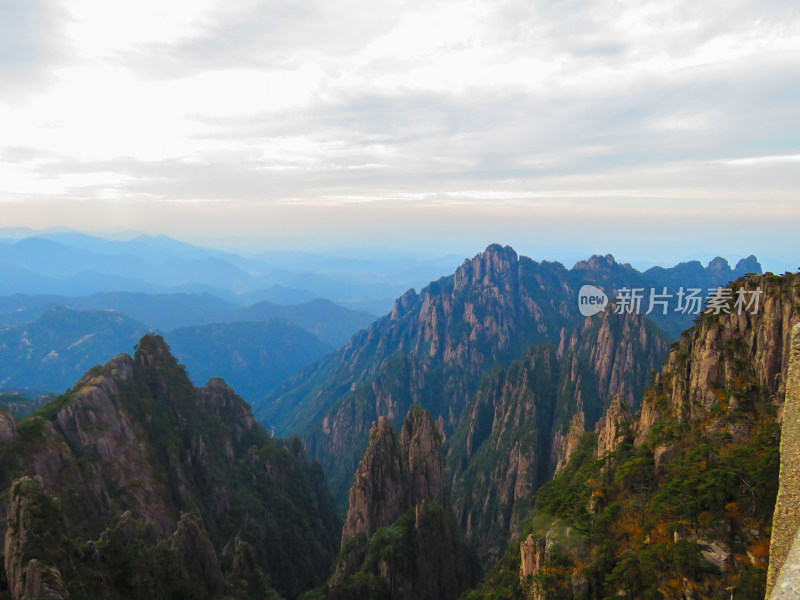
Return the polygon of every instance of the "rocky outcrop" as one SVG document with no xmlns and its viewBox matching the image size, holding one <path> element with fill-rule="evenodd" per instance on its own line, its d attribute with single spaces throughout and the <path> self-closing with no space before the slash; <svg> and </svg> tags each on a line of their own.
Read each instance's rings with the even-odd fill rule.
<svg viewBox="0 0 800 600">
<path fill-rule="evenodd" d="M 46 493 L 39 482 L 34 479 L 24 477 L 14 482 L 10 491 L 10 504 L 7 516 L 7 525 L 4 547 L 5 569 L 10 595 L 13 600 L 31 600 L 39 598 L 64 599 L 69 597 L 62 580 L 61 568 L 69 565 L 69 546 L 58 499 Z"/>
<path fill-rule="evenodd" d="M 520 578 L 524 580 L 529 577 L 533 577 L 540 572 L 544 565 L 546 545 L 546 537 L 535 537 L 530 533 L 525 540 L 520 545 Z"/>
<path fill-rule="evenodd" d="M 476 557 L 465 546 L 448 503 L 442 449 L 442 437 L 429 413 L 418 407 L 413 407 L 404 420 L 400 438 L 395 434 L 388 419 L 380 418 L 371 429 L 370 442 L 357 471 L 350 494 L 350 502 L 342 536 L 342 548 L 335 575 L 324 589 L 328 598 L 372 598 L 376 589 L 384 589 L 387 598 L 401 600 L 424 600 L 455 599 L 475 581 L 479 570 Z M 356 573 L 365 574 L 371 582 L 365 586 L 364 578 L 353 578 Z"/>
<path fill-rule="evenodd" d="M 16 421 L 11 413 L 4 410 L 0 410 L 0 444 L 5 444 L 13 441 L 17 433 Z"/>
<path fill-rule="evenodd" d="M 586 280 L 615 288 L 638 276 L 630 266 L 618 266 L 611 257 L 596 257 L 570 271 L 559 263 L 537 262 L 518 254 L 511 248 L 492 244 L 483 252 L 464 262 L 453 275 L 436 280 L 417 294 L 411 290 L 398 299 L 392 312 L 353 337 L 348 345 L 275 390 L 256 409 L 257 418 L 281 431 L 302 432 L 310 453 L 323 463 L 337 497 L 344 498 L 368 439 L 370 425 L 381 415 L 388 416 L 396 428 L 411 405 L 418 404 L 430 411 L 448 439 L 458 427 L 466 405 L 477 389 L 483 376 L 496 364 L 504 365 L 521 357 L 530 346 L 547 343 L 558 346 L 562 337 L 579 336 L 586 325 L 577 308 L 577 292 Z M 639 375 L 636 353 L 641 346 L 654 349 L 654 331 L 640 332 L 641 323 L 631 321 L 628 331 L 618 331 L 612 318 L 604 330 L 590 334 L 598 340 L 590 358 L 598 380 L 584 383 L 608 398 L 615 393 L 633 396 Z M 592 426 L 605 406 L 590 407 L 587 399 L 587 425 Z M 579 352 L 591 354 L 592 348 L 585 345 Z M 567 425 L 574 411 L 570 409 L 566 422 L 558 425 Z"/>
<path fill-rule="evenodd" d="M 381 417 L 373 426 L 370 432 L 370 442 L 357 471 L 349 496 L 348 510 L 342 533 L 342 545 L 360 534 L 368 538 L 380 528 L 390 525 L 408 508 L 410 495 L 408 487 L 408 459 L 387 417 Z"/>
<path fill-rule="evenodd" d="M 793 329 L 786 387 L 786 398 L 783 409 L 783 422 L 780 451 L 781 450 L 780 483 L 773 520 L 773 530 L 771 538 L 768 576 L 767 581 L 767 598 L 774 586 L 800 529 L 800 324 L 796 324 Z M 794 565 L 792 569 L 796 571 L 798 566 Z"/>
<path fill-rule="evenodd" d="M 628 426 L 632 419 L 631 413 L 629 408 L 622 396 L 618 395 L 613 398 L 604 415 L 594 428 L 597 435 L 597 457 L 601 458 L 605 456 L 616 449 L 623 440 L 622 437 L 628 433 Z"/>
<path fill-rule="evenodd" d="M 573 414 L 569 427 L 565 435 L 561 430 L 556 432 L 553 438 L 552 456 L 556 458 L 555 473 L 561 471 L 568 463 L 570 458 L 578 448 L 579 442 L 581 437 L 585 432 L 585 415 L 583 411 L 579 411 Z"/>
<path fill-rule="evenodd" d="M 779 276 L 756 276 L 734 283 L 733 290 L 762 288 L 762 301 L 756 314 L 725 313 L 704 315 L 672 348 L 667 361 L 645 392 L 640 412 L 631 419 L 623 396 L 617 396 L 595 426 L 595 434 L 586 434 L 569 463 L 536 498 L 536 507 L 526 519 L 518 555 L 507 551 L 473 594 L 474 598 L 493 598 L 500 593 L 517 598 L 574 597 L 612 598 L 679 597 L 707 599 L 729 596 L 763 598 L 766 557 L 777 488 L 779 421 L 783 412 L 783 444 L 800 418 L 792 414 L 793 367 L 787 371 L 788 331 L 800 322 L 800 275 Z M 563 356 L 578 348 L 577 336 L 564 334 Z M 796 513 L 798 501 L 789 489 L 784 507 Z M 790 465 L 799 452 L 783 452 L 781 468 Z M 772 531 L 780 535 L 782 513 L 775 511 Z M 789 544 L 797 529 L 787 518 Z M 509 573 L 519 570 L 520 577 L 509 584 Z M 615 460 L 598 460 L 613 451 Z M 560 524 L 550 544 L 554 523 Z M 580 398 L 586 407 L 585 387 Z M 542 542 L 545 567 L 542 572 Z"/>
<path fill-rule="evenodd" d="M 761 387 L 764 400 L 777 404 L 783 401 L 786 389 L 784 377 L 789 363 L 790 338 L 792 326 L 800 320 L 796 307 L 800 304 L 800 277 L 789 274 L 782 277 L 767 274 L 738 281 L 732 288 L 734 300 L 740 289 L 748 294 L 760 289 L 759 304 L 753 315 L 752 309 L 739 311 L 730 300 L 727 313 L 702 315 L 696 326 L 685 332 L 671 350 L 664 365 L 644 399 L 634 427 L 637 444 L 643 444 L 656 420 L 667 416 L 681 420 L 699 419 L 717 403 L 734 409 L 738 400 L 735 394 L 724 393 L 732 380 L 751 379 Z"/>
<path fill-rule="evenodd" d="M 218 556 L 239 537 L 258 545 L 258 552 L 250 553 L 262 593 L 267 594 L 267 576 L 280 592 L 290 598 L 325 579 L 338 543 L 338 520 L 321 469 L 306 458 L 300 439 L 273 440 L 254 419 L 247 404 L 220 379 L 213 379 L 203 388 L 195 389 L 161 337 L 148 335 L 139 342 L 135 356 L 120 355 L 102 367 L 91 368 L 72 389 L 35 416 L 21 420 L 7 442 L 0 444 L 4 467 L 0 472 L 0 486 L 10 486 L 12 476 L 36 475 L 44 492 L 58 498 L 69 537 L 98 541 L 88 550 L 76 553 L 85 563 L 82 571 L 61 572 L 64 589 L 92 590 L 96 596 L 116 600 L 118 581 L 103 574 L 107 563 L 95 564 L 99 551 L 119 555 L 123 548 L 140 548 L 129 571 L 132 578 L 153 567 L 148 561 L 180 557 L 172 583 L 151 578 L 155 600 L 162 594 L 212 599 L 227 594 Z M 46 584 L 47 554 L 32 555 Z M 26 564 L 11 566 L 17 581 Z M 170 553 L 162 547 L 171 539 Z M 157 576 L 166 577 L 167 566 Z"/>
<path fill-rule="evenodd" d="M 531 499 L 536 490 L 555 473 L 563 469 L 576 451 L 587 428 L 592 428 L 615 397 L 624 398 L 641 393 L 650 371 L 656 368 L 668 345 L 648 322 L 636 315 L 602 314 L 587 319 L 568 336 L 565 331 L 560 339 L 566 340 L 555 353 L 550 345 L 531 348 L 522 359 L 512 362 L 506 370 L 497 369 L 485 376 L 476 394 L 470 400 L 459 426 L 450 438 L 448 460 L 452 474 L 454 505 L 460 524 L 487 564 L 499 558 L 507 545 L 519 536 L 522 520 L 532 506 Z"/>
<path fill-rule="evenodd" d="M 217 555 L 204 524 L 199 516 L 183 513 L 171 540 L 171 545 L 178 553 L 185 572 L 195 574 L 206 593 L 213 597 L 220 595 L 224 590 L 225 586 Z"/>
<path fill-rule="evenodd" d="M 447 506 L 447 501 L 444 458 L 442 452 L 442 437 L 429 414 L 415 405 L 404 419 L 400 439 L 395 433 L 388 419 L 382 416 L 374 423 L 370 433 L 370 442 L 356 473 L 349 497 L 348 512 L 342 532 L 342 544 L 362 533 L 368 539 L 379 529 L 392 523 L 411 506 L 428 502 L 435 502 L 442 506 Z"/>
</svg>

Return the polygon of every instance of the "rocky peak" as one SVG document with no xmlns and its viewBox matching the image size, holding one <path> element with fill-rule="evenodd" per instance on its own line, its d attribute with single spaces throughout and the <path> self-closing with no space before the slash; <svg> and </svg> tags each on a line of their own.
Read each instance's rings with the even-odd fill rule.
<svg viewBox="0 0 800 600">
<path fill-rule="evenodd" d="M 246 562 L 264 574 L 260 586 L 266 590 L 269 583 L 286 597 L 295 597 L 316 583 L 321 583 L 335 554 L 339 522 L 322 473 L 304 457 L 299 439 L 286 442 L 272 438 L 254 420 L 249 407 L 222 379 L 212 379 L 204 388 L 194 388 L 160 336 L 147 336 L 139 343 L 135 359 L 124 354 L 88 371 L 74 387 L 17 428 L 12 418 L 0 412 L 0 440 L 5 430 L 11 443 L 1 445 L 0 491 L 14 485 L 0 506 L 0 536 L 8 513 L 5 559 L 15 598 L 59 598 L 64 585 L 73 597 L 79 588 L 81 597 L 128 597 L 115 589 L 128 584 L 107 576 L 108 567 L 98 552 L 119 553 L 121 547 L 139 553 L 128 571 L 134 585 L 149 585 L 166 595 L 176 586 L 197 591 L 168 597 L 218 598 L 227 593 L 216 552 L 232 544 L 236 535 L 248 538 L 259 551 L 239 560 L 242 573 Z M 70 545 L 61 553 L 61 539 L 94 540 L 88 550 Z M 155 545 L 176 550 L 158 555 L 139 549 Z M 155 571 L 147 560 L 166 560 Z M 241 587 L 241 578 L 231 580 L 231 585 Z M 85 585 L 97 586 L 92 594 Z"/>
<path fill-rule="evenodd" d="M 710 261 L 708 267 L 709 272 L 722 275 L 730 273 L 731 269 L 729 264 L 727 260 L 721 257 L 716 257 Z"/>
<path fill-rule="evenodd" d="M 246 434 L 256 429 L 256 423 L 249 406 L 222 378 L 211 378 L 204 387 L 199 389 L 202 406 L 210 413 L 220 417 L 231 424 L 233 437 L 233 442 L 238 444 Z M 226 447 L 226 454 L 231 454 L 232 450 Z"/>
<path fill-rule="evenodd" d="M 610 253 L 605 255 L 592 255 L 589 259 L 585 260 L 579 261 L 574 265 L 574 269 L 593 272 L 606 270 L 617 266 L 614 256 Z"/>
<path fill-rule="evenodd" d="M 400 298 L 396 299 L 393 308 L 390 318 L 394 320 L 400 319 L 408 313 L 418 299 L 418 295 L 414 289 L 408 289 Z"/>
<path fill-rule="evenodd" d="M 408 458 L 409 483 L 411 499 L 414 503 L 433 500 L 444 506 L 446 498 L 445 487 L 445 464 L 442 449 L 442 437 L 429 413 L 420 407 L 415 405 L 410 410 L 403 423 L 400 442 L 404 453 Z"/>
<path fill-rule="evenodd" d="M 442 506 L 446 505 L 445 463 L 442 447 L 442 437 L 430 414 L 419 406 L 413 406 L 404 419 L 400 439 L 396 434 L 388 418 L 382 415 L 373 425 L 370 432 L 370 441 L 356 473 L 349 495 L 349 507 L 342 535 L 342 543 L 362 533 L 369 537 L 378 529 L 389 525 L 410 507 L 423 502 L 435 501 Z"/>
<path fill-rule="evenodd" d="M 408 502 L 407 478 L 408 464 L 396 435 L 388 418 L 382 415 L 371 427 L 369 444 L 359 465 L 349 495 L 349 507 L 342 534 L 342 543 L 360 534 L 370 536 L 378 529 L 392 523 L 407 508 Z"/>
<path fill-rule="evenodd" d="M 372 579 L 371 585 L 385 589 L 390 600 L 453 600 L 473 584 L 480 571 L 475 555 L 465 546 L 447 499 L 442 437 L 429 413 L 414 405 L 404 419 L 400 439 L 396 436 L 388 418 L 381 416 L 373 425 L 370 432 L 370 442 L 359 466 L 350 492 L 348 513 L 342 535 L 342 549 L 334 578 L 329 584 L 327 598 L 373 598 L 372 594 L 360 587 L 349 587 L 346 576 L 358 573 Z"/>
<path fill-rule="evenodd" d="M 504 247 L 498 244 L 491 244 L 484 252 L 480 253 L 470 260 L 466 260 L 456 272 L 454 280 L 454 289 L 459 290 L 470 286 L 487 287 L 501 286 L 509 289 L 512 284 L 518 282 L 518 267 L 519 259 L 517 253 L 509 246 Z"/>
<path fill-rule="evenodd" d="M 217 597 L 224 588 L 224 582 L 217 555 L 202 519 L 197 515 L 182 513 L 175 532 L 171 540 L 171 546 L 177 550 L 186 572 L 195 573 L 201 576 L 203 589 L 212 597 Z"/>
<path fill-rule="evenodd" d="M 740 259 L 735 266 L 734 271 L 737 275 L 742 276 L 749 273 L 756 274 L 762 274 L 762 267 L 756 256 L 750 254 L 748 257 Z"/>
<path fill-rule="evenodd" d="M 134 358 L 135 363 L 140 367 L 147 370 L 154 370 L 160 368 L 178 368 L 178 363 L 171 353 L 169 347 L 164 339 L 160 335 L 154 334 L 147 334 L 138 342 Z"/>
</svg>

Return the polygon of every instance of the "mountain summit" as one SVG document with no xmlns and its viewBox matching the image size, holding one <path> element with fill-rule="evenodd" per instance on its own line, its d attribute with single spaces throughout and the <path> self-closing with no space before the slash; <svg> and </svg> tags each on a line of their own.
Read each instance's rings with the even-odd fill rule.
<svg viewBox="0 0 800 600">
<path fill-rule="evenodd" d="M 570 424 L 580 416 L 580 427 L 591 428 L 615 394 L 622 394 L 630 404 L 644 385 L 649 371 L 657 366 L 668 347 L 662 335 L 643 317 L 607 313 L 586 319 L 578 311 L 578 290 L 587 283 L 620 287 L 640 281 L 638 271 L 615 262 L 612 256 L 594 258 L 570 271 L 559 263 L 537 262 L 516 253 L 511 247 L 494 244 L 457 268 L 453 274 L 434 281 L 418 293 L 411 289 L 397 300 L 392 311 L 358 334 L 343 348 L 291 379 L 254 407 L 258 419 L 279 431 L 301 433 L 310 454 L 322 462 L 336 499 L 343 504 L 361 456 L 370 441 L 370 424 L 384 417 L 398 429 L 404 416 L 415 403 L 429 411 L 445 437 L 450 438 L 448 460 L 457 478 L 453 480 L 454 502 L 462 525 L 470 536 L 478 536 L 489 521 L 500 523 L 491 543 L 483 546 L 482 555 L 498 552 L 529 507 L 526 500 L 554 469 L 560 456 L 565 459 Z M 545 358 L 528 361 L 535 371 L 528 380 L 548 382 L 534 393 L 537 399 L 534 418 L 525 381 L 513 382 L 521 394 L 514 400 L 524 414 L 506 414 L 505 426 L 500 415 L 512 406 L 492 386 L 498 370 L 508 367 L 528 353 Z M 522 440 L 512 464 L 494 463 L 506 450 L 491 451 L 493 436 L 517 436 Z M 493 482 L 472 476 L 482 455 L 491 455 Z M 504 490 L 498 505 L 482 506 L 493 484 Z M 514 375 L 529 371 L 515 367 Z M 554 446 L 544 440 L 560 440 Z M 490 418 L 495 407 L 498 419 Z"/>
<path fill-rule="evenodd" d="M 139 341 L 134 357 L 124 354 L 88 371 L 71 390 L 35 414 L 16 423 L 7 412 L 2 415 L 0 488 L 10 489 L 11 505 L 4 503 L 0 523 L 7 523 L 5 565 L 9 588 L 16 593 L 34 579 L 41 582 L 27 597 L 116 598 L 262 598 L 270 585 L 290 599 L 325 579 L 338 542 L 338 522 L 320 467 L 307 460 L 297 438 L 285 442 L 271 437 L 254 419 L 248 406 L 222 379 L 213 379 L 203 388 L 194 387 L 160 335 L 147 335 Z"/>
</svg>

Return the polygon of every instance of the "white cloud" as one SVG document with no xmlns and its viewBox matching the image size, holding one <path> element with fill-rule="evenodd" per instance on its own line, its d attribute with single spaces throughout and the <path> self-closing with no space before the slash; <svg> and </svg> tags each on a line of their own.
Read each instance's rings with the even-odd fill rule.
<svg viewBox="0 0 800 600">
<path fill-rule="evenodd" d="M 791 2 L 647 2 L 596 0 L 558 2 L 509 0 L 395 1 L 366 6 L 352 1 L 194 2 L 70 0 L 61 6 L 40 0 L 9 0 L 0 33 L 19 32 L 6 38 L 0 72 L 10 74 L 14 93 L 0 94 L 0 200 L 133 202 L 159 205 L 199 201 L 286 209 L 312 205 L 436 205 L 442 209 L 485 204 L 499 211 L 521 206 L 571 214 L 580 219 L 603 203 L 618 213 L 726 210 L 742 219 L 762 210 L 771 215 L 795 216 L 800 136 L 800 16 Z M 20 226 L 41 217 L 41 211 L 14 210 Z"/>
</svg>

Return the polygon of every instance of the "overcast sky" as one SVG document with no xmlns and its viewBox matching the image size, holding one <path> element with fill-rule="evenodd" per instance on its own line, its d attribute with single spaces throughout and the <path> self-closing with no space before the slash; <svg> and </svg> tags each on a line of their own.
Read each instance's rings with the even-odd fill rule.
<svg viewBox="0 0 800 600">
<path fill-rule="evenodd" d="M 467 252 L 495 241 L 514 245 L 538 257 L 556 258 L 586 251 L 616 253 L 626 260 L 668 262 L 699 254 L 755 254 L 796 263 L 800 217 L 800 16 L 796 1 L 599 0 L 547 1 L 339 1 L 0 0 L 0 226 L 65 227 L 106 231 L 136 229 L 198 241 L 259 241 L 263 245 L 381 245 Z"/>
</svg>

